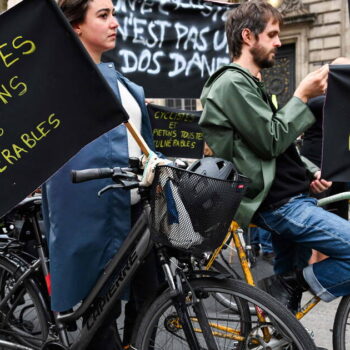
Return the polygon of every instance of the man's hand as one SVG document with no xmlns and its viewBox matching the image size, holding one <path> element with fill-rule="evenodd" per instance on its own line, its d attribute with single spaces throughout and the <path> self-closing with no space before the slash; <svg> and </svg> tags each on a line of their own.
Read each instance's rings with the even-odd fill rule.
<svg viewBox="0 0 350 350">
<path fill-rule="evenodd" d="M 214 154 L 213 152 L 206 142 L 204 144 L 204 149 L 203 154 L 206 156 L 213 156 Z"/>
<path fill-rule="evenodd" d="M 331 181 L 327 181 L 323 179 L 321 179 L 321 173 L 322 172 L 318 171 L 314 174 L 315 181 L 314 179 L 310 184 L 310 191 L 313 193 L 320 193 L 326 190 L 332 186 L 332 182 Z"/>
<path fill-rule="evenodd" d="M 308 74 L 301 82 L 293 95 L 300 98 L 305 104 L 310 98 L 325 94 L 327 87 L 328 80 L 329 66 L 325 65 L 315 71 Z"/>
</svg>

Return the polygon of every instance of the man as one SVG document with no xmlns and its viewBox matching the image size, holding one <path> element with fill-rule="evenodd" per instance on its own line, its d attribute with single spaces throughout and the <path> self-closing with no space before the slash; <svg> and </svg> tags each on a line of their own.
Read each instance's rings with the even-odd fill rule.
<svg viewBox="0 0 350 350">
<path fill-rule="evenodd" d="M 201 98 L 204 110 L 200 122 L 206 141 L 216 156 L 231 160 L 241 173 L 249 177 L 252 181 L 235 218 L 242 227 L 247 226 L 251 222 L 272 232 L 272 238 L 275 252 L 275 276 L 263 281 L 265 289 L 282 302 L 293 312 L 297 310 L 302 292 L 308 289 L 325 301 L 330 301 L 339 296 L 350 294 L 350 223 L 316 206 L 316 200 L 307 196 L 308 191 L 321 192 L 329 187 L 331 183 L 320 178 L 320 173 L 316 167 L 309 167 L 314 177 L 310 180 L 307 172 L 293 144 L 296 138 L 315 122 L 314 117 L 306 104 L 309 99 L 324 93 L 327 86 L 328 66 L 324 66 L 308 75 L 299 85 L 290 101 L 277 112 L 265 91 L 263 85 L 256 77 L 261 69 L 273 66 L 277 48 L 281 46 L 279 36 L 282 19 L 278 11 L 265 2 L 250 1 L 229 12 L 226 24 L 226 31 L 232 63 L 220 69 L 210 77 L 205 86 Z M 312 248 L 322 252 L 331 258 L 307 267 L 307 263 Z"/>
</svg>

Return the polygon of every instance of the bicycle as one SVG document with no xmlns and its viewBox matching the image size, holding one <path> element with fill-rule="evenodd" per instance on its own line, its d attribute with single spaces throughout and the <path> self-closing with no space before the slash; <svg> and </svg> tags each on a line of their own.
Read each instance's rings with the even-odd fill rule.
<svg viewBox="0 0 350 350">
<path fill-rule="evenodd" d="M 228 233 L 222 243 L 212 254 L 206 262 L 205 269 L 210 270 L 211 268 L 218 269 L 218 264 L 215 265 L 216 260 L 219 256 L 223 262 L 223 266 L 219 267 L 220 271 L 226 271 L 231 277 L 241 279 L 240 275 L 233 269 L 230 263 L 225 257 L 222 252 L 225 247 L 229 246 L 231 240 L 236 250 L 239 262 L 242 268 L 244 280 L 250 285 L 255 286 L 254 278 L 250 266 L 255 263 L 255 259 L 251 251 L 251 247 L 249 244 L 249 232 L 248 235 L 248 244 L 246 244 L 242 230 L 236 222 L 232 222 Z M 333 344 L 333 350 L 345 350 L 350 349 L 350 295 L 342 297 L 337 309 L 333 326 L 333 334 L 332 338 Z M 295 316 L 299 321 L 314 308 L 321 300 L 318 296 L 313 296 L 310 300 L 306 302 Z M 345 192 L 334 195 L 318 200 L 318 206 L 324 206 L 331 203 L 342 200 L 350 200 L 350 192 Z M 220 302 L 228 307 L 235 308 L 233 301 L 226 300 L 224 296 L 219 297 Z M 250 312 L 255 312 L 252 308 Z"/>
<path fill-rule="evenodd" d="M 0 263 L 0 346 L 9 349 L 33 350 L 85 349 L 105 318 L 110 313 L 124 288 L 151 247 L 155 246 L 167 283 L 154 300 L 148 304 L 138 321 L 132 344 L 134 349 L 211 349 L 262 349 L 268 346 L 275 349 L 315 349 L 313 342 L 306 331 L 294 317 L 284 313 L 281 305 L 267 294 L 242 282 L 227 279 L 227 274 L 198 270 L 193 268 L 203 256 L 203 248 L 214 243 L 203 236 L 201 243 L 197 232 L 188 229 L 182 240 L 172 232 L 166 238 L 168 242 L 164 243 L 164 231 L 154 228 L 155 218 L 163 218 L 157 222 L 164 226 L 169 210 L 162 208 L 169 198 L 169 186 L 181 189 L 183 181 L 206 184 L 205 189 L 210 190 L 211 186 L 228 186 L 231 191 L 244 183 L 243 179 L 234 183 L 210 178 L 169 166 L 159 166 L 151 189 L 140 187 L 137 177 L 138 168 L 91 169 L 74 172 L 75 182 L 110 177 L 117 183 L 101 190 L 99 194 L 120 187 L 126 189 L 139 188 L 143 207 L 143 212 L 120 249 L 108 264 L 103 274 L 84 301 L 71 313 L 52 313 L 49 308 L 49 293 L 48 264 L 39 228 L 36 222 L 38 203 L 33 200 L 27 205 L 35 207 L 31 211 L 31 220 L 37 242 L 38 258 L 31 257 L 21 251 L 21 241 L 11 238 L 1 246 Z M 66 329 L 83 316 L 86 320 L 77 339 L 69 342 Z M 220 213 L 221 217 L 213 216 L 221 222 L 230 222 L 234 206 L 238 204 L 242 190 L 234 203 L 229 204 L 228 213 Z M 234 301 L 235 309 L 224 307 L 214 299 L 219 294 L 223 294 L 227 300 Z M 248 304 L 255 305 L 265 317 L 263 323 L 250 314 Z M 212 238 L 215 243 L 220 239 L 220 227 L 214 225 L 216 235 Z M 170 259 L 174 255 L 178 261 L 178 265 L 173 272 Z M 32 320 L 26 314 L 27 309 L 36 315 L 34 328 Z M 172 199 L 180 193 L 172 190 Z M 227 228 L 223 224 L 221 230 L 225 235 Z"/>
</svg>

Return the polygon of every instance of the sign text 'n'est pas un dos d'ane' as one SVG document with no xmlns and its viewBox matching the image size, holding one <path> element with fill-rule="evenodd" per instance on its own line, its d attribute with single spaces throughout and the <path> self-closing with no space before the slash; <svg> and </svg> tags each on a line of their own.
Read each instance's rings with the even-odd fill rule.
<svg viewBox="0 0 350 350">
<path fill-rule="evenodd" d="M 119 70 L 133 81 L 144 87 L 147 96 L 161 98 L 198 98 L 202 87 L 209 76 L 221 66 L 230 62 L 228 51 L 224 26 L 227 10 L 237 6 L 237 4 L 217 4 L 200 0 L 113 0 L 119 23 L 117 48 L 107 53 L 107 58 L 116 62 Z M 166 89 L 158 82 L 166 83 Z"/>
</svg>

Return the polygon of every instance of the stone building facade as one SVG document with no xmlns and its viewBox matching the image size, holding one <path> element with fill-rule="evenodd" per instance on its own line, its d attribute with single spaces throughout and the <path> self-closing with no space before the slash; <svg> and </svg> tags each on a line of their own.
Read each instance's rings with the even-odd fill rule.
<svg viewBox="0 0 350 350">
<path fill-rule="evenodd" d="M 294 43 L 295 49 L 296 84 L 301 81 L 302 77 L 322 64 L 327 63 L 340 56 L 350 56 L 350 32 L 349 17 L 348 0 L 284 0 L 279 8 L 284 16 L 285 24 L 281 34 L 282 44 Z"/>
</svg>

